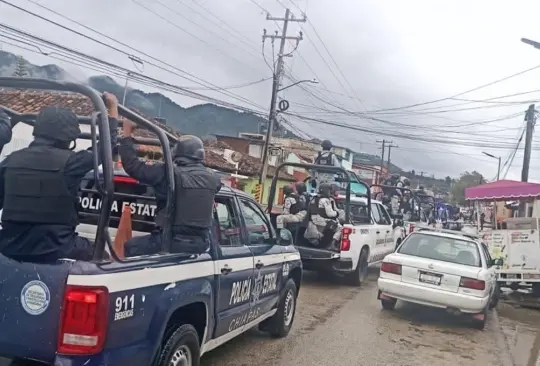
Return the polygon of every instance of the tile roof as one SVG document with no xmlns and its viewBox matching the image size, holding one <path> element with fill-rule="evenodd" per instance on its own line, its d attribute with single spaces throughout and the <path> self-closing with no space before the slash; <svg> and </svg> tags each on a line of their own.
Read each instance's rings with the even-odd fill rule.
<svg viewBox="0 0 540 366">
<path fill-rule="evenodd" d="M 92 103 L 87 97 L 80 94 L 64 92 L 23 90 L 15 89 L 0 89 L 0 104 L 12 109 L 20 113 L 37 113 L 43 108 L 49 106 L 54 106 L 71 109 L 76 114 L 82 116 L 89 116 L 94 110 Z M 205 149 L 206 153 L 206 157 L 205 164 L 213 169 L 220 170 L 227 172 L 233 172 L 236 170 L 234 165 L 230 164 L 223 156 L 209 149 Z M 261 163 L 259 159 L 244 154 L 238 170 L 240 174 L 251 176 L 256 176 L 260 170 Z M 159 159 L 161 155 L 161 148 L 157 146 L 142 145 L 138 145 L 137 148 L 142 154 L 157 155 L 155 158 Z M 133 135 L 140 137 L 153 138 L 156 136 L 149 131 L 141 129 L 137 129 Z M 223 142 L 209 142 L 205 146 L 221 149 L 230 148 L 229 145 Z M 160 127 L 175 135 L 180 136 L 179 132 L 165 125 L 154 120 Z M 295 179 L 284 171 L 279 176 L 284 179 L 293 180 Z M 276 169 L 270 166 L 268 170 L 268 175 L 272 177 Z M 150 120 L 153 120 L 136 109 L 131 110 Z M 123 131 L 120 128 L 120 136 Z"/>
</svg>

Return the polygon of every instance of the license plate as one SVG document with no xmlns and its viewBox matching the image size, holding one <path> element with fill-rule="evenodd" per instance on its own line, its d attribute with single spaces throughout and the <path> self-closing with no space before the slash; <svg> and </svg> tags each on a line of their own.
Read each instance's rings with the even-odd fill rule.
<svg viewBox="0 0 540 366">
<path fill-rule="evenodd" d="M 436 274 L 423 272 L 420 272 L 419 279 L 420 282 L 426 283 L 434 285 L 440 285 L 442 276 Z"/>
<path fill-rule="evenodd" d="M 523 279 L 540 279 L 540 274 L 523 274 Z"/>
</svg>

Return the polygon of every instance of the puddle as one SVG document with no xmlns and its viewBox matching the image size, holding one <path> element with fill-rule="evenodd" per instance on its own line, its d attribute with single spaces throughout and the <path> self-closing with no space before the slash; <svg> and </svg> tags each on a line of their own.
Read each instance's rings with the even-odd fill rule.
<svg viewBox="0 0 540 366">
<path fill-rule="evenodd" d="M 509 300 L 500 302 L 497 309 L 502 329 L 511 353 L 512 358 L 515 366 L 540 366 L 540 310 L 518 306 L 516 299 L 507 299 Z M 526 302 L 519 302 L 524 305 L 531 305 Z"/>
</svg>

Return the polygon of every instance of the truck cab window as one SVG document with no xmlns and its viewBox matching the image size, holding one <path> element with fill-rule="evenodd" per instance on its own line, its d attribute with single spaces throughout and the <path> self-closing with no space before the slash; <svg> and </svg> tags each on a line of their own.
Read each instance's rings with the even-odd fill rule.
<svg viewBox="0 0 540 366">
<path fill-rule="evenodd" d="M 242 246 L 241 232 L 238 215 L 235 209 L 234 203 L 232 197 L 215 197 L 215 207 L 217 234 L 218 239 L 221 246 Z"/>
<path fill-rule="evenodd" d="M 376 204 L 376 205 L 378 209 L 381 221 L 380 224 L 385 225 L 390 225 L 392 224 L 392 220 L 386 209 L 381 205 L 380 204 Z"/>
<path fill-rule="evenodd" d="M 263 213 L 256 205 L 251 202 L 244 200 L 240 200 L 248 233 L 249 239 L 249 244 L 253 245 L 262 244 L 273 244 L 270 230 L 270 226 Z"/>
</svg>

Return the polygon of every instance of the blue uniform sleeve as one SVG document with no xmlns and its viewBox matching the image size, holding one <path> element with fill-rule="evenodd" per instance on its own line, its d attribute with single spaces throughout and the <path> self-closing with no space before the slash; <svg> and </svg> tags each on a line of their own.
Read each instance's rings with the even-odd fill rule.
<svg viewBox="0 0 540 366">
<path fill-rule="evenodd" d="M 93 161 L 94 152 L 90 149 L 77 152 L 68 160 L 63 174 L 69 179 L 74 181 L 77 187 L 81 179 L 90 171 L 94 168 Z M 109 118 L 109 122 L 111 141 L 111 149 L 115 150 L 118 140 L 118 120 L 114 118 Z M 98 160 L 101 163 L 102 156 L 99 153 Z M 72 186 L 69 182 L 67 186 Z"/>
<path fill-rule="evenodd" d="M 122 165 L 127 174 L 133 178 L 144 184 L 153 186 L 156 190 L 165 191 L 167 186 L 166 179 L 165 168 L 164 164 L 160 163 L 149 165 L 137 157 L 135 146 L 135 140 L 130 137 L 121 138 L 118 150 L 122 163 Z"/>
<path fill-rule="evenodd" d="M 11 121 L 9 117 L 4 111 L 0 109 L 0 153 L 5 145 L 10 142 L 12 138 Z"/>
</svg>

